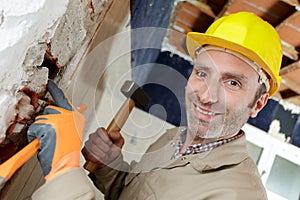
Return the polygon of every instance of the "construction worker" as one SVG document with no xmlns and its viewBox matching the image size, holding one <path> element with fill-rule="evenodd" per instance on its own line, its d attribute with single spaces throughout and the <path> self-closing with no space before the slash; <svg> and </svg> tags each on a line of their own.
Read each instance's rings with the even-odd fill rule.
<svg viewBox="0 0 300 200">
<path fill-rule="evenodd" d="M 220 18 L 213 23 L 205 33 L 188 32 L 186 43 L 189 54 L 194 60 L 194 67 L 187 83 L 186 92 L 186 107 L 188 126 L 170 129 L 151 145 L 139 163 L 135 162 L 130 164 L 123 161 L 121 149 L 125 141 L 119 132 L 113 132 L 109 134 L 102 128 L 91 134 L 85 144 L 86 150 L 82 152 L 85 158 L 98 164 L 98 169 L 89 175 L 97 188 L 103 192 L 106 199 L 249 199 L 268 199 L 256 166 L 247 153 L 245 134 L 241 129 L 250 117 L 255 117 L 266 104 L 268 98 L 278 90 L 281 80 L 279 73 L 282 58 L 280 38 L 272 26 L 255 15 L 248 12 L 240 12 Z M 69 156 L 71 151 L 60 152 L 61 158 L 51 159 L 54 163 L 48 162 L 49 156 L 45 156 L 47 167 L 45 171 L 49 181 L 33 195 L 37 199 L 45 199 L 46 195 L 57 194 L 56 199 L 66 199 L 70 196 L 85 199 L 93 198 L 92 190 L 77 162 L 79 147 L 78 145 L 73 156 Z M 65 130 L 70 130 L 69 136 L 78 137 L 76 129 L 56 129 L 56 126 L 65 127 L 65 122 L 61 124 L 52 124 L 50 119 L 44 124 L 51 124 L 56 135 L 64 134 Z M 55 144 L 49 150 L 41 145 L 41 151 L 54 152 L 54 158 L 58 150 L 64 143 L 58 144 L 61 138 L 57 135 Z M 61 116 L 67 115 L 64 110 L 59 109 Z M 76 165 L 68 166 L 68 162 L 75 163 L 72 159 L 76 160 Z M 39 138 L 39 129 L 34 135 Z M 78 122 L 81 128 L 84 123 Z"/>
</svg>

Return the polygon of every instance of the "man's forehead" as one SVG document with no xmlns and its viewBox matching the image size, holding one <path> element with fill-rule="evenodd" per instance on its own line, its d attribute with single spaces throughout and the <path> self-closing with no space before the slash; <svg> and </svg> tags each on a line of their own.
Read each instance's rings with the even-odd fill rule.
<svg viewBox="0 0 300 200">
<path fill-rule="evenodd" d="M 248 69 L 246 70 L 250 69 L 254 71 L 249 65 L 242 60 L 235 56 L 224 51 L 219 51 L 210 50 L 206 51 L 203 51 L 195 58 L 194 63 L 195 66 L 199 66 L 214 69 L 217 67 L 221 69 L 224 68 L 228 69 L 230 68 L 233 70 Z"/>
<path fill-rule="evenodd" d="M 267 90 L 268 91 L 270 87 L 269 80 L 266 75 L 265 73 L 259 65 L 248 58 L 244 56 L 237 52 L 221 47 L 211 45 L 207 45 L 205 46 L 196 48 L 195 51 L 195 63 L 203 59 L 208 59 L 212 62 L 217 62 L 224 61 L 223 59 L 227 57 L 235 57 L 236 62 L 242 62 L 244 63 L 258 74 L 259 78 L 258 80 L 259 84 L 264 84 Z M 219 52 L 214 54 L 213 52 Z M 218 56 L 222 55 L 222 58 Z"/>
<path fill-rule="evenodd" d="M 199 55 L 199 57 L 195 60 L 194 67 L 198 70 L 200 70 L 212 75 L 215 74 L 215 76 L 224 77 L 235 77 L 241 79 L 248 79 L 247 77 L 251 75 L 254 75 L 256 81 L 258 78 L 258 76 L 254 70 L 245 63 L 230 55 L 228 55 L 232 57 L 230 59 L 226 59 L 226 62 L 224 58 L 217 55 L 221 52 L 213 53 L 212 52 L 207 56 L 204 54 Z"/>
</svg>

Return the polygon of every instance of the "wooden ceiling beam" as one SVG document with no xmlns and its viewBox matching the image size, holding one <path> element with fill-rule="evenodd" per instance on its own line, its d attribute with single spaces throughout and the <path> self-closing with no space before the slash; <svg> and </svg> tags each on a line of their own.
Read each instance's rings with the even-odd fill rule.
<svg viewBox="0 0 300 200">
<path fill-rule="evenodd" d="M 200 11 L 213 18 L 216 18 L 216 16 L 214 12 L 212 10 L 210 6 L 203 2 L 195 0 L 188 0 L 188 2 L 197 7 Z"/>
<path fill-rule="evenodd" d="M 283 55 L 284 55 L 291 59 L 295 61 L 299 59 L 298 54 L 299 54 L 297 50 L 294 50 L 296 49 L 292 46 L 288 44 L 282 40 L 281 41 L 282 45 L 282 49 Z"/>
<path fill-rule="evenodd" d="M 299 4 L 297 0 L 281 0 L 281 1 L 286 3 L 292 6 L 296 6 L 295 7 L 299 6 Z"/>
<path fill-rule="evenodd" d="M 297 93 L 298 94 L 300 94 L 300 84 L 293 80 L 292 80 L 289 78 L 282 76 L 282 84 L 283 84 L 293 91 Z"/>
<path fill-rule="evenodd" d="M 286 66 L 280 70 L 280 75 L 283 76 L 296 70 L 300 68 L 300 61 L 296 61 L 298 62 L 295 62 L 291 64 Z"/>
<path fill-rule="evenodd" d="M 300 107 L 300 95 L 298 95 L 296 96 L 291 97 L 289 98 L 283 100 L 286 101 Z"/>
</svg>

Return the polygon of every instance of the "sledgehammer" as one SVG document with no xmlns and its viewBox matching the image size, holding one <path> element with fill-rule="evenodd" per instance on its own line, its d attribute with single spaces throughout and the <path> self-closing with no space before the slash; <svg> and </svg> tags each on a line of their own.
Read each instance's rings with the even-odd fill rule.
<svg viewBox="0 0 300 200">
<path fill-rule="evenodd" d="M 127 99 L 122 105 L 113 119 L 106 130 L 109 133 L 113 131 L 120 131 L 127 119 L 134 106 L 135 106 L 142 109 L 146 107 L 150 103 L 150 99 L 149 97 L 142 88 L 138 86 L 135 82 L 127 80 L 123 85 L 120 90 L 127 98 Z M 85 169 L 91 172 L 94 172 L 97 168 L 97 164 L 94 163 L 90 161 L 87 161 L 84 165 Z"/>
</svg>

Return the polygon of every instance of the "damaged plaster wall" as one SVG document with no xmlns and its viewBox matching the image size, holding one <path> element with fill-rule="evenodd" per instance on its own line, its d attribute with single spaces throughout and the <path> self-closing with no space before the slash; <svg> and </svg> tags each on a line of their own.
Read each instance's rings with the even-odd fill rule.
<svg viewBox="0 0 300 200">
<path fill-rule="evenodd" d="M 0 49 L 0 71 L 1 75 L 0 98 L 0 107 L 1 111 L 0 122 L 0 142 L 4 140 L 6 131 L 8 127 L 18 113 L 16 107 L 22 95 L 17 95 L 22 88 L 27 86 L 33 91 L 39 93 L 43 91 L 43 84 L 46 84 L 47 78 L 48 70 L 44 68 L 38 69 L 35 67 L 41 65 L 43 60 L 43 52 L 47 49 L 46 42 L 48 41 L 55 30 L 55 25 L 66 10 L 67 1 L 45 1 L 34 0 L 36 1 L 26 0 L 21 2 L 16 0 L 14 1 L 6 1 L 1 2 L 1 15 L 0 38 L 1 42 Z M 46 11 L 55 6 L 58 5 L 56 9 L 50 9 L 54 11 L 45 15 Z M 26 102 L 24 102 L 25 105 L 21 107 L 21 109 L 26 106 Z M 32 110 L 32 107 L 28 107 L 28 110 Z M 40 82 L 36 82 L 38 78 Z"/>
<path fill-rule="evenodd" d="M 20 146 L 26 142 L 26 134 L 22 136 L 21 132 L 28 127 L 33 120 L 34 116 L 41 108 L 47 104 L 44 99 L 46 89 L 46 85 L 48 78 L 53 78 L 63 88 L 67 88 L 71 78 L 80 60 L 86 52 L 90 42 L 94 35 L 106 12 L 110 7 L 112 0 L 27 0 L 20 1 L 16 0 L 7 1 L 0 0 L 0 100 L 0 150 L 1 152 L 0 163 L 4 161 L 4 157 L 8 157 L 16 151 Z"/>
</svg>

